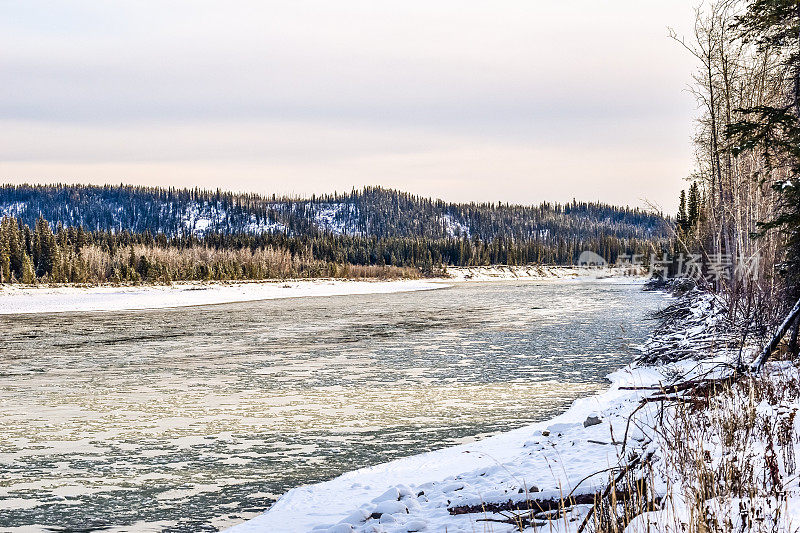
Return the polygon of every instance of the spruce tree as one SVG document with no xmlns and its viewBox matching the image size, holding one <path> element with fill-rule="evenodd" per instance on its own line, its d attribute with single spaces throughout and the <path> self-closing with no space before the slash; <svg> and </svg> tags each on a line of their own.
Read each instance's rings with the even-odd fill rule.
<svg viewBox="0 0 800 533">
<path fill-rule="evenodd" d="M 28 254 L 24 254 L 22 268 L 21 281 L 26 284 L 32 284 L 36 282 L 36 278 L 32 261 Z"/>
<path fill-rule="evenodd" d="M 686 210 L 686 194 L 684 190 L 681 190 L 680 194 L 679 207 L 676 219 L 676 223 L 679 230 L 682 234 L 688 233 L 688 220 Z"/>
<path fill-rule="evenodd" d="M 23 235 L 14 219 L 10 219 L 8 225 L 8 238 L 10 262 L 10 268 L 13 274 L 17 279 L 21 279 L 23 267 L 23 258 L 25 254 L 25 249 L 23 239 Z"/>
<path fill-rule="evenodd" d="M 11 282 L 10 253 L 7 240 L 5 234 L 6 227 L 4 223 L 0 228 L 0 283 L 7 283 Z"/>
<path fill-rule="evenodd" d="M 695 227 L 699 221 L 700 211 L 700 202 L 701 202 L 697 183 L 695 182 L 690 186 L 687 207 L 688 225 L 690 229 Z"/>
</svg>

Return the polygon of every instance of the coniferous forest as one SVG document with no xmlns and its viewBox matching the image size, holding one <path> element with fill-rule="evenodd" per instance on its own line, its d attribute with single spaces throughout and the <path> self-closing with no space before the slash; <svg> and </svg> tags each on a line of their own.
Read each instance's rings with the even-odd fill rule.
<svg viewBox="0 0 800 533">
<path fill-rule="evenodd" d="M 572 265 L 583 250 L 592 250 L 613 263 L 620 254 L 648 254 L 661 249 L 668 240 L 669 224 L 656 214 L 597 203 L 541 204 L 535 207 L 494 203 L 452 204 L 379 188 L 303 199 L 270 197 L 214 191 L 166 189 L 125 186 L 6 186 L 0 187 L 0 282 L 102 283 L 107 282 L 168 282 L 178 280 L 224 280 L 317 277 L 411 277 L 434 275 L 447 266 L 546 264 Z"/>
</svg>

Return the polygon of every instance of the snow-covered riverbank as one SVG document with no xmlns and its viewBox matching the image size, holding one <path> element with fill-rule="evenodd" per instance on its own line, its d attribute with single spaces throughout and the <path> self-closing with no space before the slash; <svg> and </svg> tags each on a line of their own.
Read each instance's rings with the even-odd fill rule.
<svg viewBox="0 0 800 533">
<path fill-rule="evenodd" d="M 447 284 L 421 280 L 368 281 L 326 280 L 302 280 L 296 281 L 244 282 L 216 283 L 186 282 L 169 285 L 80 287 L 76 286 L 48 287 L 0 286 L 0 314 L 108 311 L 153 309 L 218 304 L 284 298 L 406 292 L 441 288 Z"/>
<path fill-rule="evenodd" d="M 483 531 L 485 524 L 477 521 L 488 516 L 502 518 L 491 513 L 451 514 L 450 509 L 460 506 L 479 506 L 483 503 L 497 503 L 534 497 L 542 499 L 558 498 L 576 489 L 584 493 L 594 493 L 606 480 L 607 473 L 600 473 L 579 484 L 588 474 L 619 465 L 620 446 L 612 444 L 624 435 L 627 418 L 645 392 L 620 389 L 625 386 L 654 384 L 665 379 L 665 369 L 647 368 L 627 368 L 612 374 L 613 385 L 607 392 L 575 401 L 569 410 L 556 418 L 475 442 L 410 457 L 345 474 L 333 480 L 290 490 L 265 514 L 228 530 L 232 533 L 298 532 L 323 531 L 334 533 L 383 531 L 390 532 L 432 531 L 464 532 Z M 492 531 L 497 533 L 519 531 L 511 524 L 491 523 Z M 645 438 L 640 430 L 630 436 L 638 444 Z M 597 417 L 601 423 L 584 427 L 591 417 Z"/>
<path fill-rule="evenodd" d="M 624 266 L 616 267 L 560 266 L 528 265 L 524 266 L 493 265 L 489 266 L 459 267 L 448 267 L 447 272 L 452 281 L 494 281 L 517 280 L 566 280 L 570 279 L 581 280 L 607 280 L 611 278 L 623 280 L 644 280 L 645 272 Z"/>
<path fill-rule="evenodd" d="M 553 280 L 583 280 L 615 278 L 627 282 L 643 281 L 643 278 L 631 277 L 624 269 L 604 268 L 539 266 L 511 267 L 501 266 L 451 268 L 447 270 L 450 277 L 420 280 L 293 280 L 287 281 L 281 280 L 238 282 L 177 282 L 170 285 L 108 286 L 40 286 L 0 285 L 0 314 L 141 310 L 229 303 L 284 298 L 406 292 L 442 288 L 453 282 L 526 280 L 536 281 Z"/>
<path fill-rule="evenodd" d="M 758 376 L 730 380 L 732 355 L 752 359 L 754 345 L 742 352 L 707 348 L 707 338 L 721 327 L 726 315 L 721 301 L 708 293 L 690 300 L 679 321 L 664 322 L 644 347 L 651 355 L 662 352 L 669 342 L 681 353 L 696 348 L 695 356 L 651 366 L 633 364 L 610 375 L 611 388 L 602 394 L 578 400 L 561 416 L 472 443 L 422 454 L 347 473 L 331 481 L 293 489 L 281 497 L 267 513 L 227 530 L 233 533 L 285 532 L 374 533 L 517 531 L 535 524 L 553 531 L 576 533 L 584 520 L 592 524 L 591 503 L 608 485 L 610 476 L 621 480 L 623 493 L 631 485 L 646 487 L 640 495 L 633 488 L 614 501 L 629 499 L 634 503 L 617 506 L 605 504 L 603 520 L 611 513 L 626 532 L 703 530 L 714 531 L 748 530 L 790 532 L 800 521 L 800 485 L 795 472 L 800 456 L 792 444 L 800 442 L 800 423 L 794 415 L 800 410 L 798 371 L 791 363 L 772 363 Z M 682 383 L 675 393 L 663 388 L 672 383 Z M 711 380 L 718 384 L 713 390 L 702 388 Z M 572 497 L 574 505 L 565 509 L 562 502 Z M 527 515 L 522 521 L 513 517 Z"/>
<path fill-rule="evenodd" d="M 610 375 L 611 386 L 606 392 L 578 400 L 560 416 L 475 442 L 400 459 L 392 462 L 350 472 L 330 481 L 296 488 L 283 495 L 265 514 L 227 530 L 233 533 L 291 532 L 324 531 L 334 533 L 353 532 L 400 532 L 425 531 L 472 532 L 485 530 L 481 518 L 504 518 L 492 513 L 473 513 L 453 514 L 452 510 L 459 507 L 524 500 L 530 497 L 556 500 L 570 493 L 594 494 L 607 479 L 606 469 L 618 466 L 621 460 L 620 442 L 630 415 L 637 407 L 646 390 L 630 390 L 625 387 L 648 386 L 669 381 L 671 377 L 692 367 L 694 363 L 678 363 L 661 367 L 629 366 Z M 646 441 L 642 431 L 635 430 L 629 437 L 628 451 Z M 510 524 L 490 523 L 493 532 L 519 531 L 518 527 Z M 574 276 L 554 277 L 550 279 L 569 279 Z"/>
</svg>

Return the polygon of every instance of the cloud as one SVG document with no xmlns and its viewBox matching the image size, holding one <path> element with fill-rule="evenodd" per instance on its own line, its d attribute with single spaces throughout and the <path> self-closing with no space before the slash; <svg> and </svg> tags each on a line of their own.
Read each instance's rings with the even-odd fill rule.
<svg viewBox="0 0 800 533">
<path fill-rule="evenodd" d="M 325 185 L 318 173 L 335 172 L 337 182 L 375 183 L 391 174 L 394 186 L 407 189 L 416 183 L 412 170 L 392 171 L 389 161 L 401 169 L 422 168 L 429 184 L 453 180 L 435 175 L 462 176 L 458 186 L 465 197 L 484 194 L 479 172 L 448 172 L 448 168 L 496 169 L 495 155 L 507 149 L 517 163 L 502 167 L 512 176 L 542 167 L 537 161 L 523 162 L 523 156 L 556 163 L 564 156 L 563 171 L 583 172 L 570 163 L 578 158 L 595 176 L 566 181 L 551 194 L 580 197 L 588 180 L 614 175 L 614 166 L 652 153 L 651 165 L 673 162 L 654 173 L 674 172 L 676 181 L 688 172 L 690 160 L 686 155 L 693 101 L 681 92 L 691 69 L 691 61 L 666 39 L 664 25 L 690 21 L 691 9 L 666 0 L 608 2 L 539 0 L 496 2 L 347 1 L 339 3 L 297 0 L 290 2 L 73 2 L 56 6 L 35 1 L 6 4 L 0 19 L 0 67 L 5 81 L 0 86 L 0 157 L 18 173 L 8 179 L 34 179 L 23 168 L 62 168 L 61 176 L 84 166 L 103 165 L 139 180 L 165 181 L 144 171 L 183 167 L 179 174 L 200 173 L 205 163 L 237 170 L 248 176 L 268 171 L 290 176 L 299 191 Z M 670 194 L 644 180 L 640 183 L 642 196 Z M 253 179 L 232 177 L 224 183 L 237 189 L 252 185 Z M 538 180 L 543 200 L 552 188 L 541 172 L 529 179 Z M 513 198 L 516 180 L 500 181 L 503 193 Z M 597 152 L 618 154 L 599 167 Z M 463 154 L 471 163 L 458 163 L 452 154 Z M 426 158 L 439 153 L 437 164 Z M 481 153 L 486 162 L 468 155 Z M 673 163 L 684 157 L 682 169 Z"/>
</svg>

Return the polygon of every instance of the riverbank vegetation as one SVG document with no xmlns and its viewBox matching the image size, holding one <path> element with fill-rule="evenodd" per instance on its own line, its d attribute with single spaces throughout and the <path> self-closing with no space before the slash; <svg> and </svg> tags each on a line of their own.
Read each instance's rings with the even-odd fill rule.
<svg viewBox="0 0 800 533">
<path fill-rule="evenodd" d="M 0 282 L 59 282 L 156 281 L 207 279 L 255 279 L 293 277 L 434 276 L 447 266 L 519 265 L 534 264 L 573 265 L 584 250 L 594 251 L 611 264 L 620 256 L 648 257 L 668 244 L 668 224 L 659 216 L 639 210 L 588 202 L 526 206 L 497 203 L 454 204 L 376 187 L 340 194 L 295 198 L 211 191 L 124 186 L 40 185 L 0 185 L 0 215 L 5 219 L 0 226 Z"/>
<path fill-rule="evenodd" d="M 711 532 L 743 531 L 796 532 L 800 495 L 797 473 L 800 439 L 798 373 L 798 329 L 800 325 L 800 41 L 800 0 L 713 0 L 698 9 L 693 36 L 685 38 L 672 33 L 672 37 L 698 60 L 693 90 L 702 111 L 695 130 L 697 167 L 687 191 L 681 193 L 673 250 L 672 272 L 679 275 L 688 258 L 703 264 L 694 277 L 704 292 L 692 291 L 660 314 L 660 325 L 643 362 L 665 365 L 678 360 L 697 362 L 690 375 L 678 375 L 670 385 L 660 384 L 641 404 L 635 424 L 651 429 L 652 443 L 634 457 L 621 457 L 624 475 L 609 482 L 610 493 L 621 495 L 601 498 L 593 508 L 596 531 L 656 531 Z"/>
<path fill-rule="evenodd" d="M 421 276 L 419 268 L 382 264 L 356 264 L 328 255 L 328 260 L 320 259 L 323 255 L 308 249 L 294 249 L 289 245 L 282 246 L 270 243 L 252 243 L 246 237 L 238 241 L 232 238 L 219 241 L 210 235 L 202 241 L 195 238 L 167 238 L 163 235 L 98 232 L 86 232 L 81 228 L 59 228 L 54 233 L 45 219 L 40 219 L 33 230 L 13 218 L 4 218 L 0 223 L 0 283 L 72 283 L 85 284 L 108 283 L 168 283 L 174 281 L 249 280 L 328 277 L 335 278 L 415 279 Z"/>
<path fill-rule="evenodd" d="M 767 322 L 778 322 L 800 296 L 800 97 L 800 2 L 780 0 L 716 0 L 698 10 L 693 35 L 685 37 L 672 33 L 672 37 L 696 58 L 698 67 L 692 89 L 702 112 L 698 119 L 695 137 L 697 167 L 690 179 L 688 193 L 682 192 L 676 227 L 674 253 L 701 256 L 704 266 L 715 265 L 710 287 L 727 298 L 732 313 L 751 316 L 756 312 L 768 318 Z"/>
<path fill-rule="evenodd" d="M 19 219 L 7 216 L 0 221 L 0 283 L 36 283 L 168 282 L 182 280 L 243 280 L 328 277 L 339 278 L 410 278 L 441 275 L 445 266 L 522 265 L 530 264 L 573 265 L 583 250 L 597 250 L 612 263 L 621 255 L 646 257 L 656 246 L 663 246 L 663 238 L 626 238 L 600 232 L 582 237 L 572 237 L 516 239 L 500 235 L 488 241 L 464 235 L 458 238 L 390 237 L 338 234 L 327 232 L 304 235 L 289 235 L 283 232 L 243 233 L 235 234 L 208 232 L 201 234 L 189 233 L 169 236 L 163 233 L 96 230 L 88 231 L 82 227 L 58 225 L 54 232 L 48 220 L 40 216 L 32 228 Z"/>
<path fill-rule="evenodd" d="M 692 271 L 699 290 L 680 281 L 666 284 L 690 291 L 658 315 L 659 324 L 641 362 L 667 367 L 677 361 L 692 366 L 669 381 L 638 388 L 651 391 L 630 416 L 629 424 L 649 434 L 645 447 L 620 455 L 620 466 L 577 530 L 644 532 L 796 531 L 800 517 L 800 487 L 797 474 L 800 427 L 796 415 L 800 407 L 798 340 L 800 297 L 800 0 L 713 0 L 699 8 L 692 37 L 672 36 L 698 60 L 693 90 L 702 111 L 695 131 L 697 164 L 688 189 L 681 194 L 673 244 L 672 275 L 685 275 L 687 260 L 700 266 Z"/>
</svg>

